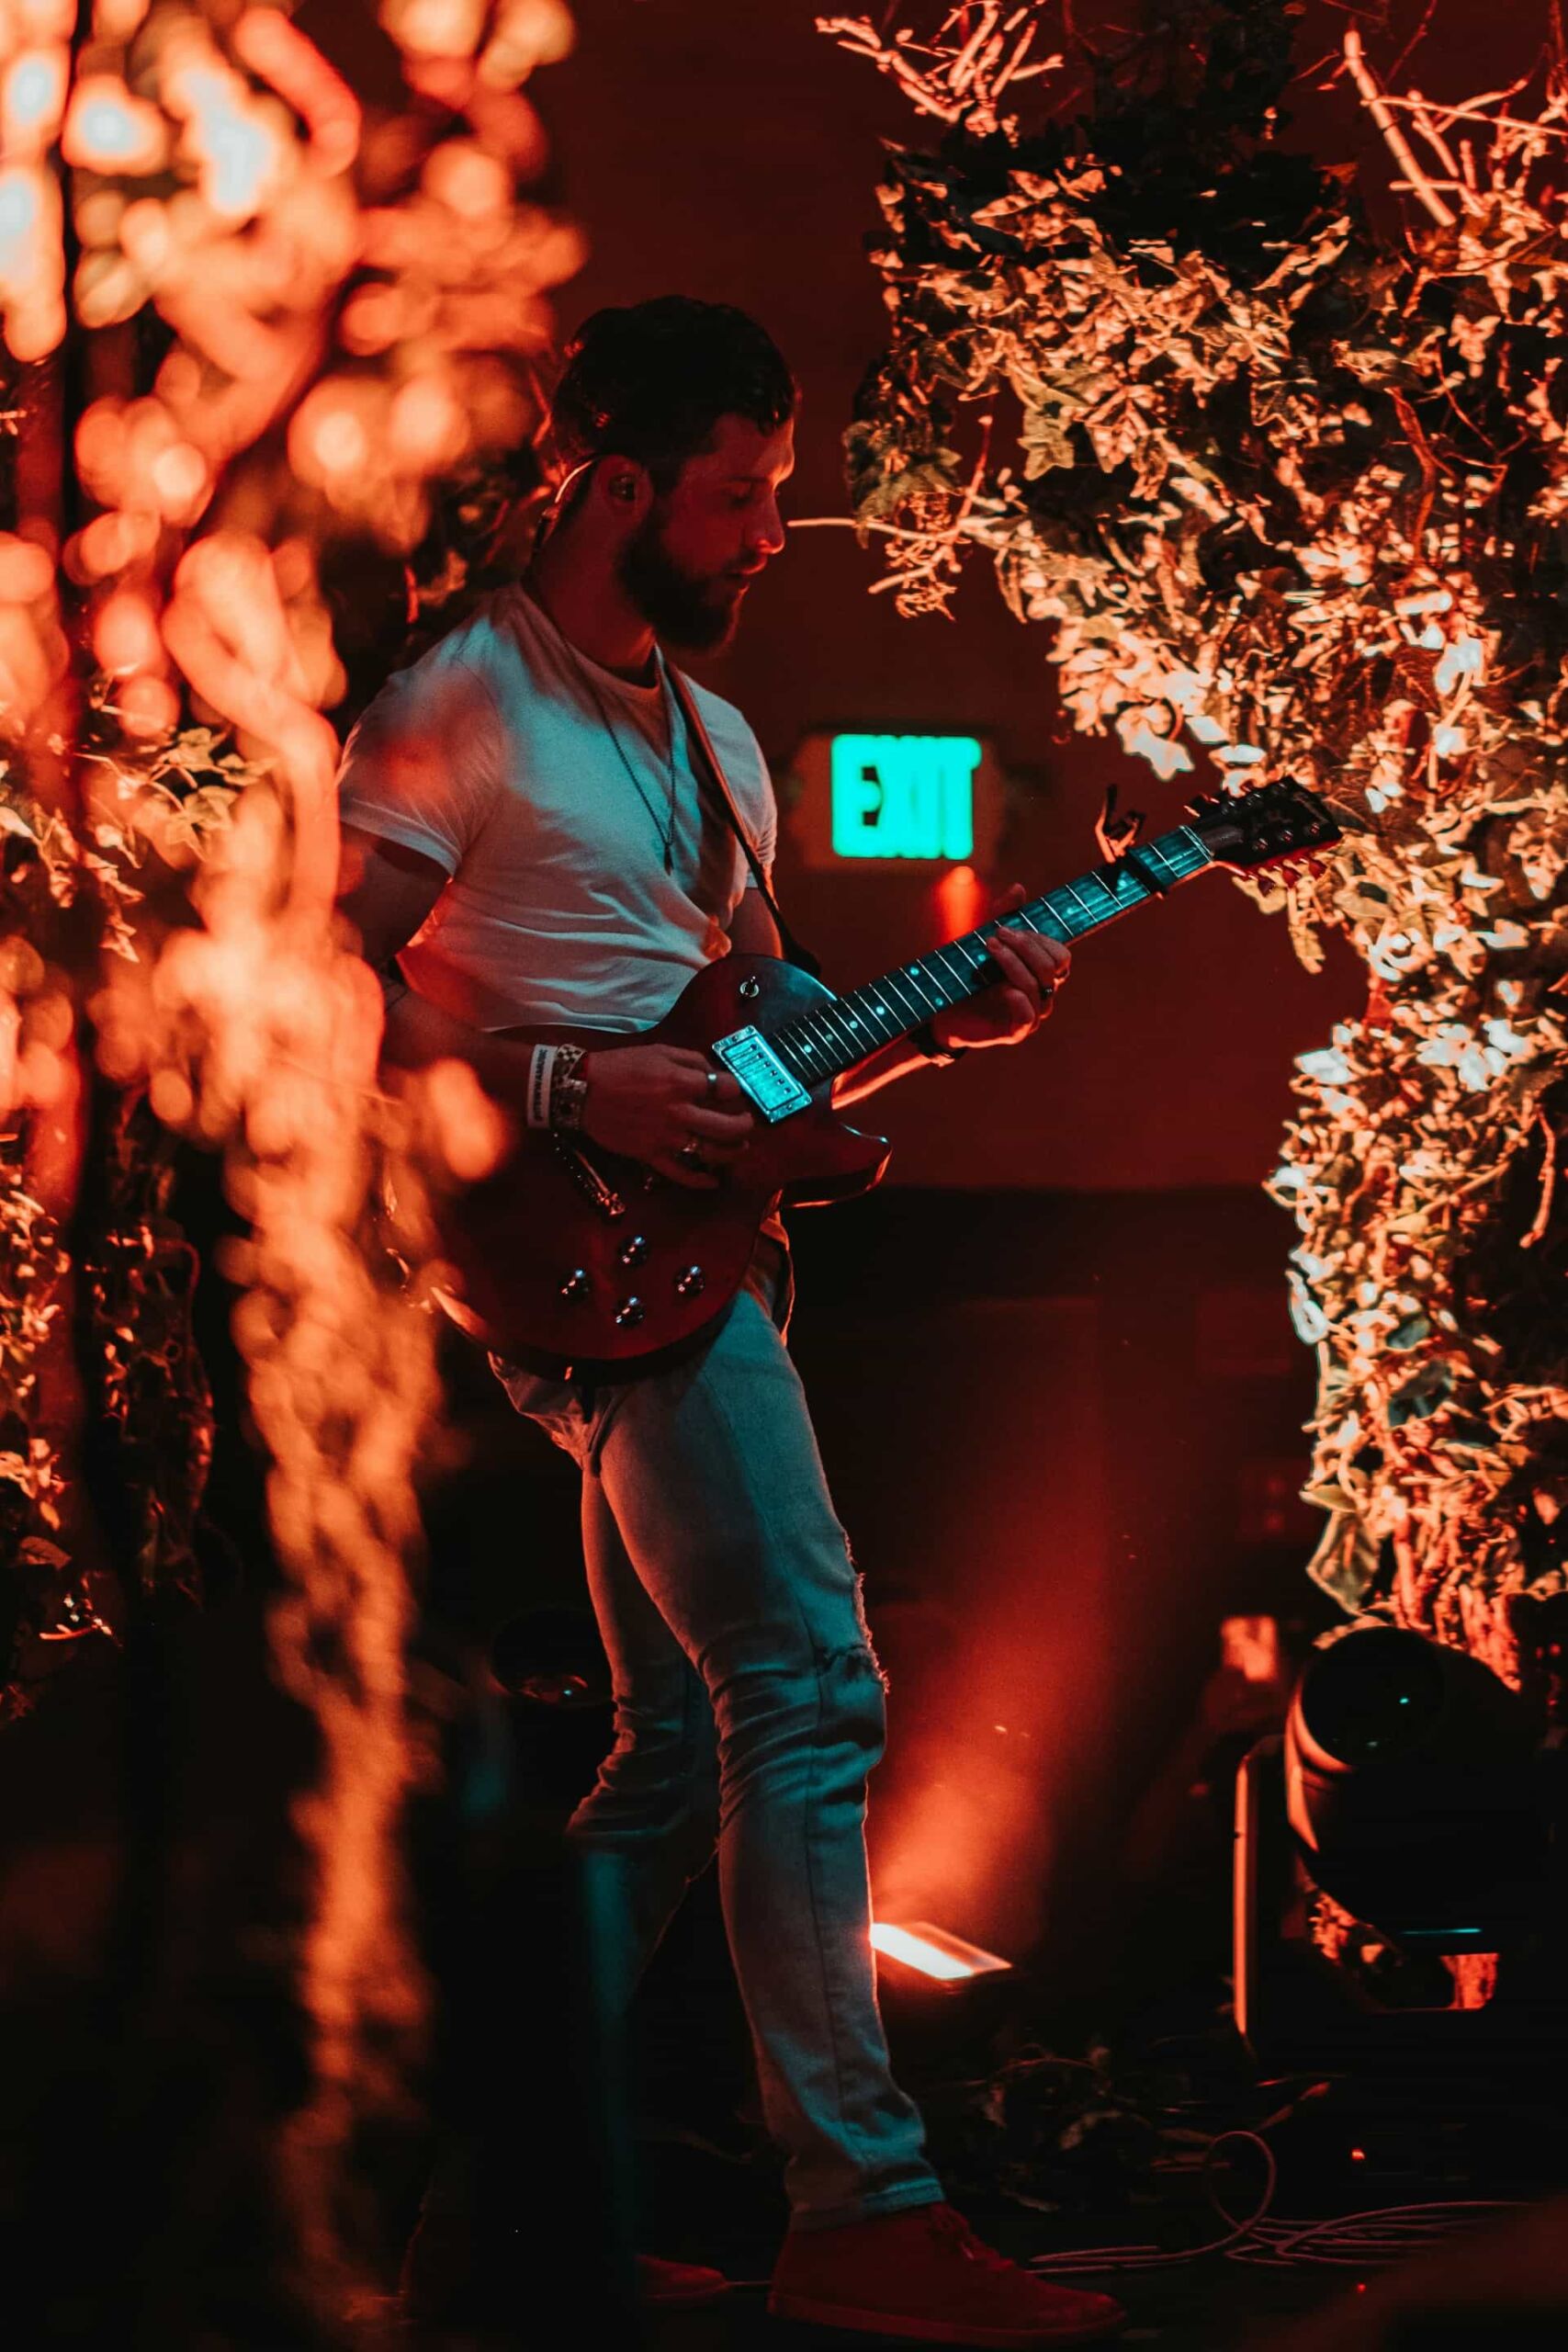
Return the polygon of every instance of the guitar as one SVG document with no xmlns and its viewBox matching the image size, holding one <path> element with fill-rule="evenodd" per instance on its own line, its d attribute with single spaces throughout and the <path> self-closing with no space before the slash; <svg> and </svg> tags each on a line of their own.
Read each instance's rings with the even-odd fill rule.
<svg viewBox="0 0 1568 2352">
<path fill-rule="evenodd" d="M 699 971 L 656 1028 L 589 1041 L 594 1053 L 651 1041 L 701 1052 L 734 1075 L 760 1124 L 746 1151 L 713 1191 L 683 1187 L 576 1134 L 525 1129 L 497 1170 L 449 1205 L 441 1238 L 458 1283 L 447 1307 L 471 1334 L 513 1363 L 562 1377 L 628 1377 L 697 1343 L 742 1286 L 761 1225 L 776 1195 L 794 1206 L 828 1204 L 869 1191 L 886 1171 L 890 1146 L 847 1125 L 831 1107 L 833 1080 L 943 1010 L 986 989 L 1000 977 L 982 943 L 996 929 L 1030 929 L 1074 943 L 1217 865 L 1252 872 L 1330 846 L 1341 831 L 1327 807 L 1300 785 L 1283 782 L 1191 804 L 1191 821 L 843 996 L 779 957 L 731 954 Z"/>
</svg>

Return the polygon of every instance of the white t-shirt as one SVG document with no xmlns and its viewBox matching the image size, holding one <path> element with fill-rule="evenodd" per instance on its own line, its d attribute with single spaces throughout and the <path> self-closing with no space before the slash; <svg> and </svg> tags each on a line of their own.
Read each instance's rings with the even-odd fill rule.
<svg viewBox="0 0 1568 2352">
<path fill-rule="evenodd" d="M 750 876 L 738 842 L 697 779 L 682 718 L 660 673 L 653 685 L 633 685 L 578 652 L 520 585 L 491 596 L 475 616 L 384 685 L 348 738 L 338 784 L 343 820 L 434 859 L 452 878 L 400 961 L 412 988 L 479 1028 L 572 1026 L 630 1034 L 660 1021 L 694 972 L 728 949 L 728 925 Z M 777 811 L 764 760 L 752 731 L 731 705 L 688 681 L 760 861 L 772 865 Z"/>
</svg>

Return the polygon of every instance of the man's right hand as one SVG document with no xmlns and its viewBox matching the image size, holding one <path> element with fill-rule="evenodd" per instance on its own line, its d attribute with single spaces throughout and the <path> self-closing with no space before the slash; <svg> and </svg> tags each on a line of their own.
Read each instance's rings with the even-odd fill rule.
<svg viewBox="0 0 1568 2352">
<path fill-rule="evenodd" d="M 738 1081 L 697 1052 L 661 1045 L 594 1050 L 585 1057 L 581 1073 L 587 1082 L 581 1123 L 584 1134 L 605 1148 L 648 1165 L 670 1180 L 691 1188 L 713 1189 L 757 1129 L 751 1111 L 736 1107 L 743 1100 Z"/>
</svg>

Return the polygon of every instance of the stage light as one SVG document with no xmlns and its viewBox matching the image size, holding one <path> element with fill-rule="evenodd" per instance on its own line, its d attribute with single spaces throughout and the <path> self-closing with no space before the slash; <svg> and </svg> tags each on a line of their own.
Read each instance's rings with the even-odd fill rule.
<svg viewBox="0 0 1568 2352">
<path fill-rule="evenodd" d="M 970 864 L 961 864 L 952 867 L 935 887 L 934 895 L 938 935 L 935 944 L 939 945 L 978 926 L 985 921 L 989 895 L 985 883 Z"/>
<path fill-rule="evenodd" d="M 907 1927 L 875 1920 L 870 1933 L 874 1951 L 937 1983 L 954 1984 L 980 1976 L 1010 1972 L 1010 1962 L 925 1922 L 915 1922 Z"/>
<path fill-rule="evenodd" d="M 1311 1659 L 1297 1686 L 1285 1731 L 1284 1772 L 1288 1820 L 1314 1883 L 1348 1910 L 1398 1941 L 1445 1953 L 1495 1949 L 1510 1930 L 1540 1916 L 1550 1850 L 1536 1725 L 1527 1703 L 1476 1658 L 1400 1629 L 1378 1623 L 1355 1629 Z"/>
</svg>

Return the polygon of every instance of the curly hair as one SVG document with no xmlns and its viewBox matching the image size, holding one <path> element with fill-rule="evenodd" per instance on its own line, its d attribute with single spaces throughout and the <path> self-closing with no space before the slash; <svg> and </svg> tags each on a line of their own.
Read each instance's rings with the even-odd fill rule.
<svg viewBox="0 0 1568 2352">
<path fill-rule="evenodd" d="M 669 294 L 628 307 L 601 309 L 584 322 L 570 344 L 551 405 L 551 424 L 557 449 L 567 472 L 608 455 L 624 456 L 646 467 L 660 494 L 671 489 L 685 461 L 709 446 L 719 419 L 734 413 L 767 432 L 777 429 L 794 415 L 799 394 L 789 367 L 764 328 L 734 306 Z"/>
</svg>

